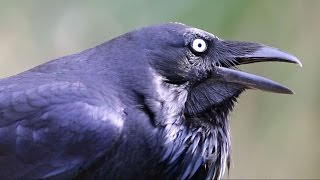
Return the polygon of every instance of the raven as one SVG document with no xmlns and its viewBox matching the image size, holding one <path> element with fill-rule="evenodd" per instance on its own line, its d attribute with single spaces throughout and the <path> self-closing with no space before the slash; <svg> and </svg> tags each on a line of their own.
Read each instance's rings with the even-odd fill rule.
<svg viewBox="0 0 320 180">
<path fill-rule="evenodd" d="M 0 80 L 0 179 L 213 179 L 220 179 L 230 163 L 230 138 L 228 114 L 232 109 L 237 97 L 246 89 L 256 89 L 285 94 L 293 94 L 291 90 L 271 80 L 238 70 L 238 65 L 265 61 L 277 61 L 301 64 L 295 56 L 263 44 L 223 40 L 205 31 L 179 23 L 167 23 L 140 28 L 125 34 L 92 48 L 76 54 L 56 59 L 16 75 Z"/>
</svg>

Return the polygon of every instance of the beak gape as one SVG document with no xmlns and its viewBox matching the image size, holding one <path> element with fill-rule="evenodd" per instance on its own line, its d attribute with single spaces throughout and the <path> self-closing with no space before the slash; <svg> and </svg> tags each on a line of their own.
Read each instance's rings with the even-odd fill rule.
<svg viewBox="0 0 320 180">
<path fill-rule="evenodd" d="M 263 77 L 236 70 L 224 67 L 217 67 L 216 71 L 214 71 L 214 76 L 218 80 L 225 82 L 233 83 L 241 85 L 249 89 L 257 89 L 276 93 L 289 94 L 295 94 L 290 89 L 278 83 Z M 274 61 L 292 63 L 302 66 L 301 62 L 294 56 L 290 54 L 277 49 L 259 44 L 260 47 L 255 51 L 251 53 L 241 56 L 237 56 L 233 57 L 236 61 L 237 65 L 253 63 L 258 62 L 265 62 Z"/>
</svg>

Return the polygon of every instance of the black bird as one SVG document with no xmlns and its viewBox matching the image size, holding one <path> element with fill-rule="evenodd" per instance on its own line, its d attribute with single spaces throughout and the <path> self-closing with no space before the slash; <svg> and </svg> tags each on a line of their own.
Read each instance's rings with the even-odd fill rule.
<svg viewBox="0 0 320 180">
<path fill-rule="evenodd" d="M 277 93 L 292 94 L 291 90 L 277 83 L 262 77 L 243 72 L 237 69 L 237 65 L 265 61 L 278 61 L 301 64 L 297 58 L 280 50 L 260 44 L 248 42 L 225 41 L 205 31 L 177 23 L 170 23 L 146 27 L 127 33 L 95 47 L 73 55 L 65 56 L 41 65 L 22 73 L 0 80 L 0 179 L 213 179 L 221 178 L 230 161 L 230 142 L 228 114 L 232 109 L 237 97 L 246 89 L 258 89 Z"/>
</svg>

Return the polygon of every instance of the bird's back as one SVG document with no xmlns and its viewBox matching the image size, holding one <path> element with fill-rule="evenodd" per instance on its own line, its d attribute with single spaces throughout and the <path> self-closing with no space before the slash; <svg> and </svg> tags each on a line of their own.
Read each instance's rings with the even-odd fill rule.
<svg viewBox="0 0 320 180">
<path fill-rule="evenodd" d="M 56 177 L 54 176 L 66 178 L 72 177 L 82 169 L 85 169 L 101 157 L 113 147 L 115 142 L 120 136 L 125 118 L 121 101 L 117 98 L 116 91 L 110 86 L 97 86 L 94 82 L 99 82 L 98 79 L 83 78 L 87 72 L 72 73 L 73 69 L 78 67 L 70 67 L 67 63 L 74 63 L 76 56 L 83 58 L 85 54 L 78 54 L 53 61 L 17 75 L 0 80 L 0 140 L 0 166 L 5 168 L 0 168 L 0 179 L 22 179 Z"/>
<path fill-rule="evenodd" d="M 155 126 L 142 105 L 143 97 L 125 93 L 125 89 L 119 87 L 118 79 L 113 74 L 113 69 L 105 73 L 106 77 L 102 78 L 98 71 L 91 68 L 95 62 L 91 58 L 98 56 L 96 49 L 90 49 L 81 53 L 54 60 L 17 75 L 0 80 L 0 140 L 0 166 L 5 168 L 0 168 L 0 179 L 31 179 L 46 178 L 63 179 L 67 178 L 112 179 L 129 179 L 136 178 L 143 179 L 168 177 L 163 171 L 165 163 L 160 163 L 162 147 L 162 135 Z"/>
</svg>

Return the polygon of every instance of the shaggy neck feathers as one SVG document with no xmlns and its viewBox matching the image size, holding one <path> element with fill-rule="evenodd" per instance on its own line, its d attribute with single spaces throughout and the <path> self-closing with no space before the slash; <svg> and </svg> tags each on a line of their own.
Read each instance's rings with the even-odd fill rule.
<svg viewBox="0 0 320 180">
<path fill-rule="evenodd" d="M 161 136 L 163 139 L 161 161 L 167 165 L 167 173 L 173 177 L 179 177 L 179 179 L 189 179 L 194 175 L 198 173 L 199 176 L 209 179 L 218 179 L 223 176 L 226 167 L 229 167 L 231 150 L 228 115 L 232 108 L 236 97 L 233 97 L 225 101 L 220 103 L 220 106 L 208 107 L 203 112 L 190 116 L 185 114 L 185 106 L 188 96 L 188 92 L 183 85 L 178 86 L 166 83 L 159 77 L 154 81 L 157 91 L 156 98 L 148 103 L 152 109 L 156 109 L 154 118 L 156 126 L 161 129 Z"/>
</svg>

